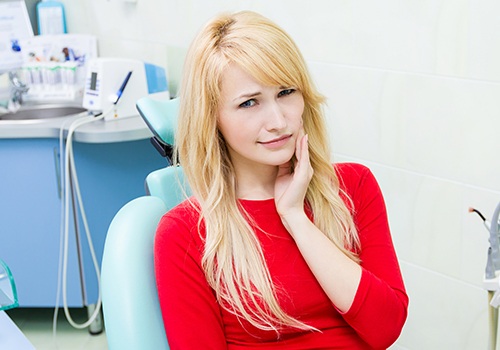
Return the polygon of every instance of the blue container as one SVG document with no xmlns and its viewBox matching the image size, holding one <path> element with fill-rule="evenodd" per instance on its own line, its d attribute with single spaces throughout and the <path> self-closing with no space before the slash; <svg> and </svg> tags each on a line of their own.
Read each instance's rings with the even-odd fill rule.
<svg viewBox="0 0 500 350">
<path fill-rule="evenodd" d="M 64 8 L 63 4 L 57 1 L 49 0 L 43 0 L 38 3 L 36 7 L 38 27 L 38 32 L 40 35 L 51 34 L 63 34 L 67 32 L 66 28 L 66 24 Z"/>
</svg>

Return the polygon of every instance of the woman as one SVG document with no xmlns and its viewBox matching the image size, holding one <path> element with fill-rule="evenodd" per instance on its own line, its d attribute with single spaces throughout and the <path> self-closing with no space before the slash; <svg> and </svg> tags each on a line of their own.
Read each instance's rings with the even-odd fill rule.
<svg viewBox="0 0 500 350">
<path fill-rule="evenodd" d="M 406 318 L 408 300 L 391 239 L 382 195 L 373 176 L 367 168 L 357 164 L 331 164 L 325 124 L 321 109 L 324 98 L 317 93 L 309 77 L 303 58 L 291 38 L 271 21 L 253 12 L 246 11 L 233 14 L 223 14 L 210 21 L 194 40 L 187 55 L 180 95 L 181 104 L 176 142 L 176 150 L 193 193 L 192 197 L 167 213 L 160 222 L 155 243 L 155 265 L 158 291 L 168 340 L 172 349 L 380 349 L 390 346 L 398 337 Z"/>
</svg>

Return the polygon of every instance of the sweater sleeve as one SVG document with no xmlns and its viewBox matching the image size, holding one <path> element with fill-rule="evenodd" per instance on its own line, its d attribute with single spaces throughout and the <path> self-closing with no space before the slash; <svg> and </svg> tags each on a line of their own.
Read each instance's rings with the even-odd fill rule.
<svg viewBox="0 0 500 350">
<path fill-rule="evenodd" d="M 353 201 L 355 222 L 357 226 L 361 245 L 360 257 L 362 270 L 362 274 L 359 286 L 351 308 L 343 315 L 345 319 L 367 343 L 376 349 L 385 349 L 397 340 L 407 317 L 408 298 L 405 289 L 396 254 L 394 249 L 390 232 L 384 200 L 380 189 L 373 175 L 368 168 L 360 165 L 352 165 L 354 172 L 359 175 L 353 177 L 359 179 L 356 183 L 346 184 L 348 193 Z"/>
<path fill-rule="evenodd" d="M 197 220 L 193 220 L 174 209 L 166 214 L 160 222 L 155 239 L 155 271 L 159 298 L 164 324 L 169 344 L 172 350 L 180 349 L 184 350 L 197 349 L 227 349 L 220 311 L 213 291 L 208 284 L 200 265 L 201 253 L 201 239 L 197 231 Z"/>
</svg>

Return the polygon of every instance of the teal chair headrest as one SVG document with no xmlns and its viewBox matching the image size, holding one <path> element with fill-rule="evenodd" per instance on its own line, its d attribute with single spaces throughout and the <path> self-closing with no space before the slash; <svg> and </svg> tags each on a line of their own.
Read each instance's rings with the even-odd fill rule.
<svg viewBox="0 0 500 350">
<path fill-rule="evenodd" d="M 142 117 L 152 132 L 155 137 L 165 144 L 170 145 L 174 145 L 174 139 L 177 123 L 177 118 L 179 110 L 179 98 L 168 100 L 156 100 L 149 97 L 143 97 L 136 102 L 136 107 Z"/>
</svg>

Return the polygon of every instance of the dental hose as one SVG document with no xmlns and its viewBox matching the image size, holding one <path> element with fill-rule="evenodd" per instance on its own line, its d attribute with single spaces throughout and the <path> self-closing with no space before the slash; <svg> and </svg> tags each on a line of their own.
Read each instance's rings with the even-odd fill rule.
<svg viewBox="0 0 500 350">
<path fill-rule="evenodd" d="M 61 205 L 60 216 L 60 241 L 59 250 L 58 273 L 56 299 L 54 312 L 52 329 L 53 331 L 53 342 L 56 343 L 56 334 L 58 314 L 59 308 L 61 289 L 62 261 L 63 256 L 64 238 L 64 227 L 65 223 L 64 210 L 64 201 Z M 59 145 L 60 155 L 59 160 L 64 153 L 64 131 L 66 126 L 70 120 L 66 120 L 61 126 L 59 132 Z M 63 200 L 64 196 L 64 185 L 63 181 L 59 181 L 60 185 L 59 191 L 61 200 Z M 64 174 L 64 163 L 60 160 L 58 166 L 59 164 L 59 174 Z"/>
<path fill-rule="evenodd" d="M 88 327 L 97 317 L 100 311 L 102 301 L 100 287 L 100 273 L 99 268 L 93 247 L 92 241 L 81 197 L 73 154 L 72 143 L 72 138 L 75 130 L 81 126 L 104 118 L 104 114 L 97 117 L 85 118 L 82 120 L 77 120 L 69 127 L 66 143 L 66 148 L 64 164 L 65 166 L 65 198 L 64 202 L 65 206 L 65 234 L 63 258 L 62 285 L 63 304 L 66 317 L 68 321 L 74 328 L 81 329 Z M 72 178 L 81 215 L 90 249 L 91 255 L 95 270 L 98 283 L 98 298 L 97 305 L 93 313 L 87 322 L 80 324 L 76 323 L 71 317 L 67 303 L 67 266 L 68 244 L 69 222 L 69 196 L 70 166 Z"/>
<path fill-rule="evenodd" d="M 91 325 L 96 319 L 100 312 L 102 301 L 100 282 L 100 271 L 95 253 L 81 196 L 75 164 L 73 154 L 72 139 L 76 129 L 86 124 L 91 123 L 104 118 L 109 113 L 113 111 L 112 107 L 108 112 L 95 116 L 86 116 L 73 121 L 68 129 L 65 147 L 63 142 L 66 123 L 61 126 L 59 138 L 62 161 L 60 165 L 61 170 L 61 174 L 64 174 L 64 181 L 61 181 L 62 198 L 61 213 L 61 232 L 57 295 L 56 306 L 53 321 L 53 338 L 55 339 L 60 296 L 62 283 L 63 308 L 67 319 L 71 326 L 77 329 L 82 329 Z M 73 184 L 82 220 L 84 226 L 97 280 L 98 290 L 98 298 L 96 306 L 92 314 L 86 322 L 79 324 L 74 321 L 70 314 L 67 301 L 67 270 L 69 225 L 69 194 L 71 190 L 70 181 L 70 175 Z"/>
</svg>

